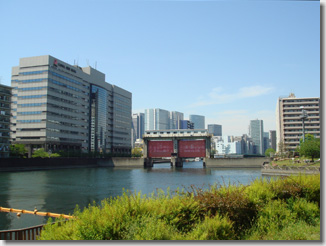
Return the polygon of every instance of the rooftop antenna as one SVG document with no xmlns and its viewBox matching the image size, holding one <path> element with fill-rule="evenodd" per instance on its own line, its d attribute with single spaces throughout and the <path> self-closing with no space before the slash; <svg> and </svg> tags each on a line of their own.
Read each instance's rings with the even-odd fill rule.
<svg viewBox="0 0 326 246">
<path fill-rule="evenodd" d="M 86 58 L 87 66 L 89 66 L 89 60 L 87 59 Z"/>
<path fill-rule="evenodd" d="M 95 63 L 95 69 L 97 69 L 97 60 Z"/>
</svg>

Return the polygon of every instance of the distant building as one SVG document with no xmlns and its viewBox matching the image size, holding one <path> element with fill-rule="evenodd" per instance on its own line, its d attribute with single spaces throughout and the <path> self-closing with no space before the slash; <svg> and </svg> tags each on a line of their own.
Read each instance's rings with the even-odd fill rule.
<svg viewBox="0 0 326 246">
<path fill-rule="evenodd" d="M 242 142 L 241 143 L 241 147 L 242 153 L 243 154 L 251 155 L 254 154 L 254 143 L 250 137 L 246 134 L 243 134 L 238 141 Z"/>
<path fill-rule="evenodd" d="M 186 120 L 180 120 L 179 123 L 179 129 L 194 129 L 194 123 L 190 122 L 192 121 Z"/>
<path fill-rule="evenodd" d="M 264 137 L 263 132 L 264 134 L 263 125 L 263 120 L 258 120 L 258 119 L 256 120 L 251 120 L 250 122 L 249 131 L 249 135 L 254 143 L 255 147 L 255 149 L 254 154 L 263 155 L 264 155 Z"/>
<path fill-rule="evenodd" d="M 215 148 L 217 152 L 216 154 L 219 155 L 223 155 L 238 154 L 236 155 L 242 154 L 241 147 L 241 142 L 237 141 L 234 141 L 233 137 L 229 136 L 225 136 L 221 137 L 216 137 L 212 138 L 212 142 L 213 140 L 215 144 Z"/>
<path fill-rule="evenodd" d="M 23 143 L 29 150 L 29 157 L 33 148 L 43 148 L 47 151 L 70 150 L 97 151 L 98 152 L 131 154 L 131 114 L 132 94 L 117 86 L 105 82 L 105 74 L 89 66 L 83 68 L 76 65 L 71 65 L 49 55 L 35 57 L 21 58 L 18 66 L 12 67 L 12 85 L 13 89 L 12 106 L 11 136 L 13 143 Z"/>
<path fill-rule="evenodd" d="M 194 123 L 194 129 L 206 129 L 205 126 L 205 116 L 197 115 L 189 115 L 189 120 Z"/>
<path fill-rule="evenodd" d="M 274 130 L 270 130 L 269 134 L 270 144 L 270 148 L 274 149 L 276 152 L 277 147 L 275 146 L 277 146 L 276 131 Z"/>
<path fill-rule="evenodd" d="M 0 84 L 0 158 L 9 157 L 10 135 L 10 122 L 11 108 L 10 110 L 11 104 L 11 92 L 12 88 L 4 85 Z"/>
<path fill-rule="evenodd" d="M 305 134 L 313 134 L 316 138 L 320 138 L 320 98 L 316 97 L 304 98 L 298 98 L 292 93 L 287 97 L 280 97 L 277 102 L 276 113 L 276 123 L 277 127 L 276 131 L 277 135 L 276 137 L 277 141 L 277 151 L 280 151 L 280 143 L 284 143 L 283 144 L 285 151 L 295 151 L 300 142 L 303 136 L 303 124 L 302 119 L 303 109 L 306 113 L 307 117 L 304 122 L 305 128 Z"/>
<path fill-rule="evenodd" d="M 208 124 L 208 132 L 211 134 L 213 134 L 213 136 L 222 136 L 222 125 L 214 124 Z"/>
<path fill-rule="evenodd" d="M 143 113 L 134 113 L 132 116 L 132 145 L 134 146 L 135 141 L 138 139 L 142 139 L 143 133 L 144 135 L 145 124 L 144 120 L 145 118 L 145 114 Z"/>
<path fill-rule="evenodd" d="M 175 111 L 171 111 L 170 114 L 170 122 L 169 129 L 180 129 L 180 125 L 179 125 L 181 120 L 184 120 L 184 114 L 180 112 Z"/>
<path fill-rule="evenodd" d="M 263 155 L 267 149 L 270 148 L 270 145 L 269 132 L 265 132 L 263 133 L 264 141 L 264 146 Z"/>
<path fill-rule="evenodd" d="M 145 109 L 145 131 L 152 130 L 165 130 L 169 129 L 170 122 L 169 111 L 163 109 L 155 108 L 153 109 Z"/>
</svg>

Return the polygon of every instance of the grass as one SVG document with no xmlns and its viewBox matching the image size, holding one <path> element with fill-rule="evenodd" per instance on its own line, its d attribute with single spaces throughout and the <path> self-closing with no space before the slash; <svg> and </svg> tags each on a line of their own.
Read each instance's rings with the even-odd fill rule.
<svg viewBox="0 0 326 246">
<path fill-rule="evenodd" d="M 75 219 L 62 224 L 57 223 L 52 225 L 50 220 L 42 232 L 40 238 L 42 240 L 320 240 L 320 175 L 302 176 L 304 175 L 269 180 L 263 179 L 254 180 L 250 185 L 211 186 L 207 191 L 192 186 L 188 191 L 163 192 L 161 190 L 148 196 L 137 193 L 124 192 L 122 196 L 103 200 L 100 205 L 94 203 L 82 211 L 77 207 L 74 213 Z"/>
</svg>

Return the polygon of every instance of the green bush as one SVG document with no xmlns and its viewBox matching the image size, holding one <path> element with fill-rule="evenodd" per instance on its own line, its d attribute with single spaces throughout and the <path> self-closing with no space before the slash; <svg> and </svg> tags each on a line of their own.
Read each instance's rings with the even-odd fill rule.
<svg viewBox="0 0 326 246">
<path fill-rule="evenodd" d="M 204 221 L 200 223 L 197 227 L 186 236 L 185 240 L 231 240 L 235 239 L 235 235 L 232 223 L 228 218 L 217 215 L 213 217 L 205 217 Z"/>
<path fill-rule="evenodd" d="M 307 224 L 315 226 L 318 222 L 320 219 L 320 211 L 319 206 L 315 203 L 309 202 L 305 199 L 300 198 L 298 199 L 292 199 L 288 202 L 290 208 L 296 216 L 297 219 L 305 221 Z"/>
<path fill-rule="evenodd" d="M 99 205 L 94 203 L 81 211 L 77 206 L 74 213 L 75 219 L 63 223 L 47 224 L 42 231 L 40 239 L 45 240 L 240 240 L 310 240 L 319 240 L 320 234 L 320 212 L 318 191 L 320 191 L 320 174 L 310 176 L 300 176 L 268 181 L 263 179 L 254 181 L 251 185 L 245 186 L 241 185 L 237 186 L 233 185 L 219 187 L 213 186 L 208 190 L 193 188 L 192 192 L 183 192 L 178 191 L 174 193 L 159 191 L 148 196 L 137 193 L 124 192 L 122 196 L 103 200 Z M 304 234 L 299 235 L 298 230 Z"/>
<path fill-rule="evenodd" d="M 128 227 L 126 231 L 125 230 L 124 240 L 172 240 L 176 239 L 180 237 L 178 233 L 173 226 L 169 225 L 156 217 L 152 217 L 148 215 L 139 217 L 131 222 Z"/>
<path fill-rule="evenodd" d="M 213 216 L 219 214 L 226 217 L 226 216 L 233 222 L 233 226 L 234 230 L 238 232 L 239 235 L 244 232 L 251 227 L 252 222 L 254 221 L 258 211 L 258 207 L 251 201 L 245 192 L 245 187 L 227 186 L 229 187 L 222 187 L 218 190 L 214 190 L 201 192 L 197 192 L 196 199 L 200 205 L 201 210 L 205 214 L 210 214 Z"/>
<path fill-rule="evenodd" d="M 265 240 L 265 236 L 272 232 L 276 232 L 282 230 L 284 226 L 285 226 L 291 222 L 295 221 L 295 217 L 287 207 L 287 204 L 281 200 L 271 200 L 258 214 L 258 218 L 255 225 L 252 228 L 250 234 L 252 233 L 252 237 L 258 240 Z"/>
</svg>

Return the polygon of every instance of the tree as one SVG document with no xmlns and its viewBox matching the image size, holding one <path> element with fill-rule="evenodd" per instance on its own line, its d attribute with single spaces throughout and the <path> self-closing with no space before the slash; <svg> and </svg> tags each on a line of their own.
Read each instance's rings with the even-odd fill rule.
<svg viewBox="0 0 326 246">
<path fill-rule="evenodd" d="M 315 138 L 314 136 L 310 134 L 306 134 L 305 136 L 305 140 L 303 143 L 303 139 L 300 140 L 300 144 L 297 150 L 301 156 L 311 157 L 312 162 L 314 158 L 316 158 L 320 157 L 320 140 L 319 138 Z"/>
<path fill-rule="evenodd" d="M 10 156 L 14 157 L 18 157 L 22 158 L 26 156 L 27 151 L 24 144 L 12 144 L 14 145 L 10 145 Z"/>
<path fill-rule="evenodd" d="M 278 146 L 279 148 L 279 155 L 282 157 L 284 157 L 286 153 L 286 146 L 284 142 L 282 141 L 280 141 Z"/>
<path fill-rule="evenodd" d="M 132 149 L 132 157 L 142 157 L 142 148 L 136 147 Z"/>
<path fill-rule="evenodd" d="M 267 157 L 271 157 L 271 152 L 272 154 L 273 155 L 274 155 L 276 151 L 272 148 L 268 148 L 265 152 L 265 156 Z"/>
<path fill-rule="evenodd" d="M 33 158 L 49 158 L 49 153 L 44 150 L 44 148 L 41 148 L 35 151 L 34 152 L 32 155 Z"/>
</svg>

